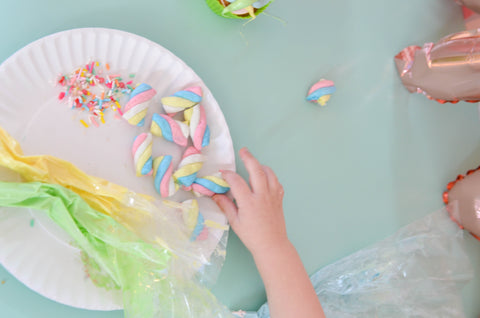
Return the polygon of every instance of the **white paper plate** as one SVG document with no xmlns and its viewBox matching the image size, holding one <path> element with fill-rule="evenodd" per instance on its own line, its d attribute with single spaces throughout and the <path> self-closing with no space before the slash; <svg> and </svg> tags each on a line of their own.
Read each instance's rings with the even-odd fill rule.
<svg viewBox="0 0 480 318">
<path fill-rule="evenodd" d="M 57 75 L 67 73 L 91 60 L 110 64 L 111 71 L 126 76 L 133 73 L 135 83 L 148 83 L 158 92 L 150 112 L 162 112 L 159 99 L 191 85 L 200 85 L 203 89 L 203 102 L 211 132 L 211 144 L 202 151 L 208 159 L 200 174 L 207 175 L 222 169 L 235 169 L 232 141 L 223 115 L 215 99 L 200 78 L 183 62 L 163 47 L 144 38 L 117 30 L 90 28 L 66 31 L 51 35 L 34 42 L 17 52 L 0 66 L 0 125 L 19 141 L 26 155 L 48 154 L 70 161 L 88 173 L 129 188 L 134 191 L 158 197 L 153 187 L 152 177 L 136 178 L 130 153 L 133 137 L 149 129 L 149 119 L 143 128 L 131 126 L 123 120 L 107 117 L 106 124 L 99 127 L 84 128 L 78 121 L 86 116 L 71 109 L 56 99 L 61 89 L 52 85 Z M 30 288 L 44 296 L 64 304 L 85 309 L 110 310 L 122 308 L 120 293 L 106 291 L 93 285 L 86 277 L 78 251 L 69 244 L 70 238 L 59 228 L 40 213 L 17 209 L 0 209 L 0 263 L 13 275 Z M 169 154 L 174 155 L 174 165 L 179 162 L 184 149 L 160 138 L 155 138 L 153 151 L 154 155 Z M 210 199 L 202 198 L 198 201 L 202 212 L 207 218 L 226 225 L 226 219 Z M 212 231 L 206 249 L 213 251 L 223 231 Z M 173 199 L 180 201 L 192 196 L 186 193 L 179 193 Z M 36 220 L 35 225 L 30 227 L 32 217 Z"/>
</svg>

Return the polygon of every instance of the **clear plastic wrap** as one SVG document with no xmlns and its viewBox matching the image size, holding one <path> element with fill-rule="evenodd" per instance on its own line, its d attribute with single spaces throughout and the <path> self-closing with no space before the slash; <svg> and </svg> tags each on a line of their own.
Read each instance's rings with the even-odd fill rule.
<svg viewBox="0 0 480 318">
<path fill-rule="evenodd" d="M 473 276 L 473 270 L 464 248 L 463 232 L 449 219 L 446 209 L 442 209 L 406 226 L 390 237 L 370 247 L 361 250 L 321 269 L 310 277 L 327 317 L 343 318 L 380 317 L 398 318 L 417 317 L 465 317 L 461 300 L 460 290 Z M 265 318 L 270 317 L 267 303 L 256 313 L 246 313 L 243 317 L 252 318 L 256 317 Z"/>
<path fill-rule="evenodd" d="M 137 235 L 120 224 L 112 218 L 93 209 L 77 194 L 59 185 L 39 183 L 20 183 L 0 182 L 0 206 L 13 207 L 25 207 L 43 211 L 58 225 L 70 235 L 83 252 L 89 274 L 95 283 L 107 288 L 118 288 L 122 290 L 126 317 L 150 318 L 159 317 L 231 317 L 230 312 L 215 297 L 211 292 L 183 271 L 179 271 L 179 267 L 189 268 L 186 262 L 171 262 L 177 256 L 166 248 L 144 242 Z"/>
<path fill-rule="evenodd" d="M 224 261 L 228 227 L 211 220 L 202 218 L 201 226 L 209 229 L 208 240 L 192 240 L 192 228 L 185 223 L 184 216 L 186 207 L 183 203 L 155 200 L 151 197 L 134 193 L 125 188 L 100 178 L 88 175 L 69 162 L 50 156 L 24 156 L 19 143 L 0 128 L 0 165 L 17 173 L 26 181 L 35 183 L 1 183 L 1 206 L 21 206 L 45 211 L 55 223 L 64 229 L 75 241 L 83 251 L 82 259 L 93 282 L 98 286 L 106 288 L 121 288 L 123 293 L 126 317 L 227 317 L 231 315 L 216 299 L 206 287 L 215 281 Z"/>
<path fill-rule="evenodd" d="M 173 202 L 166 203 L 148 196 L 134 193 L 126 188 L 97 177 L 88 175 L 71 163 L 55 157 L 46 155 L 30 156 L 24 156 L 19 143 L 0 127 L 0 165 L 17 173 L 26 181 L 38 181 L 60 185 L 71 190 L 81 196 L 93 209 L 110 216 L 118 222 L 132 231 L 145 241 L 158 244 L 171 251 L 182 261 L 182 257 L 196 264 L 197 268 L 210 265 L 214 268 L 219 269 L 223 263 L 226 245 L 226 232 L 229 228 L 213 222 L 207 223 L 213 227 L 211 238 L 206 241 L 197 241 L 193 242 L 189 239 L 191 230 L 187 228 L 181 217 L 182 204 Z M 202 281 L 209 283 L 214 280 L 218 270 L 206 269 L 205 272 L 211 273 L 210 277 L 203 277 Z M 216 263 L 210 262 L 212 258 Z"/>
</svg>

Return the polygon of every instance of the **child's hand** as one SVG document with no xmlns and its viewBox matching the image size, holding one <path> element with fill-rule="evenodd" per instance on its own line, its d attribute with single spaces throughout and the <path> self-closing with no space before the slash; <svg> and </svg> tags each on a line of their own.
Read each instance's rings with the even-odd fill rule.
<svg viewBox="0 0 480 318">
<path fill-rule="evenodd" d="M 282 203 L 284 191 L 276 176 L 270 168 L 261 165 L 250 153 L 247 148 L 240 149 L 240 154 L 249 174 L 251 187 L 237 174 L 231 171 L 222 171 L 223 177 L 230 185 L 232 194 L 236 200 L 237 206 L 226 195 L 216 195 L 212 197 L 226 215 L 233 229 L 252 254 L 265 286 L 271 317 L 282 318 L 298 317 L 309 318 L 326 318 L 314 289 L 304 268 L 299 256 L 294 247 L 288 240 L 283 212 Z"/>
<path fill-rule="evenodd" d="M 226 215 L 233 229 L 252 254 L 265 286 L 271 317 L 282 318 L 298 317 L 309 318 L 326 318 L 314 289 L 304 268 L 299 256 L 294 247 L 288 240 L 283 212 L 282 203 L 284 191 L 276 176 L 270 168 L 261 165 L 250 153 L 247 148 L 240 149 L 240 154 L 249 174 L 251 187 L 237 174 L 231 171 L 222 171 L 223 177 L 230 185 L 232 194 L 236 200 L 237 205 L 225 195 L 216 195 L 212 197 Z"/>
<path fill-rule="evenodd" d="M 223 178 L 228 182 L 231 188 L 231 192 L 236 201 L 236 205 L 231 199 L 224 195 L 215 195 L 213 199 L 225 214 L 232 228 L 245 245 L 250 251 L 254 255 L 265 252 L 274 247 L 280 247 L 289 242 L 287 236 L 282 204 L 284 192 L 283 188 L 271 168 L 261 165 L 246 148 L 240 149 L 240 156 L 245 165 L 250 177 L 250 188 L 244 179 L 234 172 L 230 171 L 222 171 Z"/>
</svg>

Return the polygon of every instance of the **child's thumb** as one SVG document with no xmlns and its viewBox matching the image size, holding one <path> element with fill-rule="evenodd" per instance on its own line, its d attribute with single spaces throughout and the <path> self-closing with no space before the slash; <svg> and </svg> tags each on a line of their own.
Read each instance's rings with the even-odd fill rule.
<svg viewBox="0 0 480 318">
<path fill-rule="evenodd" d="M 230 198 L 225 195 L 219 194 L 215 194 L 212 198 L 218 206 L 226 216 L 229 222 L 232 226 L 233 228 L 236 219 L 238 210 L 235 204 Z"/>
</svg>

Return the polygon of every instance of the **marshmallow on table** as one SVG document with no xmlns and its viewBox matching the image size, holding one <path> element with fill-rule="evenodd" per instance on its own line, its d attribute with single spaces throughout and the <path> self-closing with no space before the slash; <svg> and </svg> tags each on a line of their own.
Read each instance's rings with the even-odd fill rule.
<svg viewBox="0 0 480 318">
<path fill-rule="evenodd" d="M 152 122 L 150 130 L 153 135 L 157 136 L 162 137 L 167 140 L 175 143 L 184 147 L 188 144 L 189 129 L 187 125 L 168 116 L 163 114 L 158 114 L 154 113 L 152 117 Z"/>
<path fill-rule="evenodd" d="M 199 104 L 191 108 L 185 110 L 184 115 L 186 121 L 189 125 L 190 131 L 190 135 L 193 142 L 194 147 L 200 150 L 204 147 L 208 145 L 210 141 L 210 130 L 206 120 L 206 115 L 205 110 L 203 106 Z"/>
<path fill-rule="evenodd" d="M 152 87 L 147 84 L 142 83 L 134 89 L 130 96 L 130 99 L 126 105 L 124 110 L 123 117 L 125 119 L 132 125 L 143 126 L 145 121 L 146 113 L 147 115 L 148 105 L 149 101 L 156 95 L 156 91 Z"/>
<path fill-rule="evenodd" d="M 203 166 L 204 158 L 200 151 L 195 148 L 191 146 L 192 147 L 187 148 L 181 160 L 177 169 L 173 175 L 175 181 L 179 184 L 183 185 L 188 190 L 195 180 L 198 172 Z"/>
<path fill-rule="evenodd" d="M 154 187 L 159 194 L 163 197 L 169 197 L 175 194 L 178 189 L 178 185 L 175 184 L 173 178 L 172 174 L 173 170 L 172 157 L 173 156 L 168 155 L 164 156 L 161 156 L 154 159 L 153 162 Z"/>
<path fill-rule="evenodd" d="M 135 138 L 132 149 L 132 154 L 134 158 L 134 163 L 137 176 L 147 175 L 151 175 L 153 171 L 152 170 L 152 135 L 149 133 L 142 133 Z"/>
<path fill-rule="evenodd" d="M 177 92 L 171 96 L 162 98 L 161 101 L 165 111 L 168 114 L 174 114 L 196 105 L 201 102 L 203 94 L 202 89 L 198 86 L 193 86 Z"/>
<path fill-rule="evenodd" d="M 325 106 L 331 96 L 336 90 L 335 85 L 334 87 L 334 82 L 329 80 L 321 79 L 321 80 L 313 85 L 310 89 L 308 93 L 307 99 L 308 101 L 320 104 L 321 106 Z"/>
</svg>

